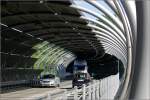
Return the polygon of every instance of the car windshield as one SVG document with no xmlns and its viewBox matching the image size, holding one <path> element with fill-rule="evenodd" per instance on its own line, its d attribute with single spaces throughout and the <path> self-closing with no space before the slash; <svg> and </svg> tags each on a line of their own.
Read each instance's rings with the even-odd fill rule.
<svg viewBox="0 0 150 100">
<path fill-rule="evenodd" d="M 52 75 L 44 75 L 43 74 L 42 79 L 53 78 L 56 76 Z"/>
</svg>

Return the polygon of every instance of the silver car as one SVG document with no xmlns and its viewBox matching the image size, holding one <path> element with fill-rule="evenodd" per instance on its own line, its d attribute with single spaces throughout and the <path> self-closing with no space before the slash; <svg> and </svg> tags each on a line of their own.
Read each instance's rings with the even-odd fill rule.
<svg viewBox="0 0 150 100">
<path fill-rule="evenodd" d="M 54 75 L 50 74 L 46 75 L 43 75 L 40 79 L 40 85 L 43 86 L 50 86 L 59 87 L 60 85 L 60 78 Z"/>
</svg>

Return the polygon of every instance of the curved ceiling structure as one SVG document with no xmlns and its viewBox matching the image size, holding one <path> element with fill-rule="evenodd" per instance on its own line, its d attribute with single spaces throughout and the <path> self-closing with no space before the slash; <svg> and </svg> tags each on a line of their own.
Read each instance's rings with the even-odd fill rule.
<svg viewBox="0 0 150 100">
<path fill-rule="evenodd" d="M 8 63 L 8 61 L 6 65 L 6 59 L 12 59 L 13 56 L 16 60 L 20 56 L 26 64 L 26 59 L 32 59 L 33 61 L 38 60 L 34 65 L 35 68 L 39 68 L 41 66 L 46 66 L 48 67 L 55 66 L 54 69 L 60 64 L 67 65 L 78 56 L 82 57 L 88 61 L 98 62 L 103 59 L 105 53 L 107 53 L 115 56 L 122 61 L 128 73 L 127 77 L 129 77 L 131 73 L 131 68 L 134 49 L 133 51 L 133 47 L 136 38 L 136 34 L 135 32 L 136 28 L 136 24 L 133 24 L 136 20 L 135 15 L 131 15 L 131 13 L 126 11 L 126 6 L 130 6 L 128 1 L 114 0 L 115 1 L 107 0 L 103 1 L 90 0 L 80 1 L 76 0 L 60 1 L 51 1 L 42 0 L 38 1 L 2 1 L 1 21 L 2 45 L 1 55 L 6 57 L 3 64 L 4 67 L 7 66 L 15 65 L 17 64 Z M 132 16 L 133 20 L 129 19 L 128 15 Z M 131 28 L 131 23 L 133 26 Z"/>
<path fill-rule="evenodd" d="M 91 27 L 87 26 L 87 21 L 80 18 L 80 13 L 75 9 L 68 6 L 72 3 L 68 1 L 55 1 L 51 2 L 45 1 L 40 2 L 30 1 L 10 2 L 12 1 L 2 1 L 2 22 L 1 20 L 2 31 L 1 29 L 2 35 L 2 49 L 1 54 L 6 58 L 3 64 L 4 68 L 5 67 L 13 65 L 16 67 L 16 65 L 23 67 L 22 65 L 33 66 L 33 64 L 30 65 L 25 60 L 21 61 L 25 63 L 19 64 L 17 63 L 19 62 L 9 63 L 8 60 L 12 55 L 20 55 L 24 60 L 26 55 L 31 59 L 34 59 L 33 63 L 36 61 L 33 68 L 45 68 L 49 70 L 49 67 L 53 67 L 50 70 L 55 70 L 57 66 L 58 66 L 60 62 L 65 63 L 66 66 L 73 60 L 78 56 L 82 57 L 85 59 L 91 59 L 102 58 L 104 54 L 104 50 L 101 44 L 100 40 L 97 39 L 94 32 L 93 33 Z M 16 45 L 20 46 L 16 48 Z M 18 58 L 15 56 L 15 60 Z M 14 51 L 18 50 L 19 52 Z M 34 7 L 34 9 L 31 8 Z"/>
<path fill-rule="evenodd" d="M 20 44 L 31 45 L 31 47 L 34 45 L 33 42 L 36 42 L 47 41 L 51 43 L 55 44 L 72 52 L 76 54 L 76 55 L 80 54 L 85 53 L 84 56 L 88 55 L 86 54 L 91 54 L 90 57 L 93 56 L 93 58 L 99 56 L 101 56 L 100 57 L 104 55 L 104 51 L 99 40 L 98 41 L 93 32 L 92 32 L 90 27 L 86 26 L 87 24 L 88 23 L 84 20 L 79 18 L 81 16 L 80 15 L 75 9 L 68 7 L 70 3 L 71 2 L 53 2 L 42 2 L 44 3 L 36 2 L 29 2 L 23 1 L 25 2 L 1 2 L 3 3 L 2 10 L 2 33 L 5 33 L 5 35 L 10 35 L 9 37 L 3 36 L 10 40 L 13 40 L 13 36 L 15 36 L 15 34 L 9 34 L 13 31 L 17 31 L 15 33 L 19 35 L 22 35 L 22 37 L 26 37 L 27 39 L 20 41 L 19 40 Z M 32 9 L 33 5 L 36 8 Z"/>
</svg>

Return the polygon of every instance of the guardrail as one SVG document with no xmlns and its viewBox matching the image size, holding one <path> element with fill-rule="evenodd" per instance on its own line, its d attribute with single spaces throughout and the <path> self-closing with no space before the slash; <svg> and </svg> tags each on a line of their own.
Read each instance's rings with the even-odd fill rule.
<svg viewBox="0 0 150 100">
<path fill-rule="evenodd" d="M 16 81 L 12 81 L 4 82 L 0 82 L 0 93 L 5 93 L 11 90 L 12 92 L 14 88 L 27 87 L 29 86 L 30 82 L 29 80 L 18 80 Z"/>
<path fill-rule="evenodd" d="M 93 80 L 93 82 L 89 83 L 90 84 L 86 86 L 85 83 L 82 88 L 79 89 L 76 87 L 70 91 L 67 91 L 67 90 L 58 97 L 56 98 L 52 98 L 51 94 L 48 95 L 48 100 L 109 100 L 107 99 L 112 100 L 115 96 L 119 87 L 119 74 L 115 75 L 113 75 L 109 77 L 99 80 Z"/>
<path fill-rule="evenodd" d="M 118 84 L 119 87 L 119 74 L 115 75 L 113 75 L 103 79 L 99 80 L 93 80 L 93 82 L 92 82 L 87 85 L 84 84 L 81 89 L 76 87 L 70 90 L 64 89 L 60 90 L 58 87 L 55 91 L 55 93 L 51 91 L 49 91 L 45 93 L 34 95 L 30 97 L 23 98 L 23 100 L 113 100 L 114 96 L 115 96 L 118 89 L 118 87 L 115 87 L 114 84 Z M 32 84 L 37 85 L 39 84 L 38 80 L 34 80 Z"/>
<path fill-rule="evenodd" d="M 5 91 L 5 92 L 9 90 L 12 90 L 16 88 L 25 87 L 35 87 L 40 85 L 39 80 L 18 80 L 14 81 L 2 82 L 0 82 L 0 84 L 1 92 L 0 90 L 1 93 Z"/>
<path fill-rule="evenodd" d="M 29 80 L 20 80 L 18 81 L 11 81 L 5 82 L 1 82 L 1 87 L 3 87 L 13 85 L 26 84 L 30 83 L 29 82 Z"/>
<path fill-rule="evenodd" d="M 69 91 L 66 90 L 68 89 L 62 91 L 61 95 L 58 95 L 60 96 L 54 98 L 52 93 L 48 92 L 46 94 L 42 94 L 37 96 L 34 96 L 30 98 L 26 98 L 22 100 L 28 100 L 26 99 L 31 100 L 99 100 L 101 96 L 100 92 L 100 88 L 101 80 L 95 80 L 92 82 L 88 84 L 90 85 L 85 85 L 84 83 L 81 89 L 80 87 L 80 89 L 75 86 L 75 88 Z"/>
<path fill-rule="evenodd" d="M 83 83 L 83 87 L 79 89 L 76 87 L 71 91 L 67 91 L 63 93 L 61 97 L 56 98 L 55 100 L 99 100 L 101 95 L 100 92 L 100 80 L 96 80 L 98 81 L 94 81 L 87 86 L 84 84 Z"/>
</svg>

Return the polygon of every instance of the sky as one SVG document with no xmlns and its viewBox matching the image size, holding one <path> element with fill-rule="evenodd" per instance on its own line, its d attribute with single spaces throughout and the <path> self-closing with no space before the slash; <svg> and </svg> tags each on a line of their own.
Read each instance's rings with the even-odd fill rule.
<svg viewBox="0 0 150 100">
<path fill-rule="evenodd" d="M 100 14 L 100 15 L 104 14 L 102 12 L 93 6 L 83 0 L 74 0 L 75 4 L 77 4 L 77 5 L 85 8 L 91 10 Z M 107 8 L 110 12 L 114 13 L 113 12 L 107 4 L 102 0 L 97 0 L 97 2 L 101 4 L 105 7 L 106 7 L 106 10 Z M 97 19 L 97 18 L 93 16 L 88 14 L 89 13 L 82 12 L 80 12 L 84 14 L 82 15 L 84 15 L 91 18 L 96 19 Z"/>
</svg>

